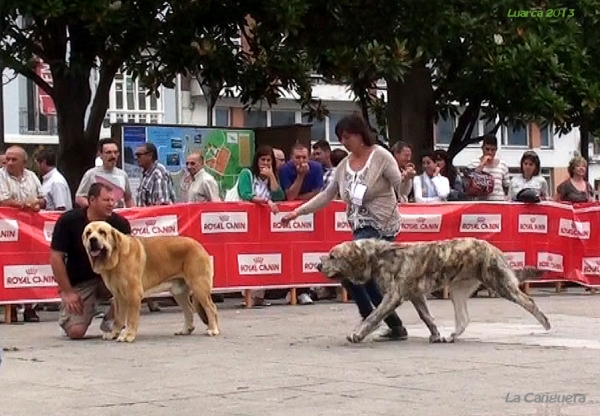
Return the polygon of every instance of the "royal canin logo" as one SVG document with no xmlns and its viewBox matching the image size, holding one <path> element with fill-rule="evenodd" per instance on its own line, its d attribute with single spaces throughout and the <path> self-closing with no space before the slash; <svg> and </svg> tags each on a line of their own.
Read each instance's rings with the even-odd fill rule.
<svg viewBox="0 0 600 416">
<path fill-rule="evenodd" d="M 264 263 L 264 258 L 262 257 L 254 257 L 253 259 L 253 263 L 257 264 L 261 264 Z"/>
<path fill-rule="evenodd" d="M 36 275 L 38 271 L 38 269 L 36 268 L 29 268 L 25 270 L 26 274 L 31 275 Z"/>
</svg>

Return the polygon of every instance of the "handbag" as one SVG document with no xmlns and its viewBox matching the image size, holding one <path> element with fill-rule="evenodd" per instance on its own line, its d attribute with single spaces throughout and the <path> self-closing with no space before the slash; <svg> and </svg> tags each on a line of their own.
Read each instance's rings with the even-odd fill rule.
<svg viewBox="0 0 600 416">
<path fill-rule="evenodd" d="M 525 188 L 520 191 L 516 196 L 516 201 L 520 202 L 529 203 L 537 203 L 541 202 L 538 192 L 534 189 L 529 188 Z"/>
<path fill-rule="evenodd" d="M 495 180 L 492 174 L 468 168 L 464 170 L 465 186 L 465 192 L 468 197 L 479 197 L 488 195 L 493 192 Z"/>
<path fill-rule="evenodd" d="M 239 180 L 239 176 L 234 186 L 228 190 L 227 191 L 225 195 L 224 200 L 226 202 L 236 202 L 241 200 L 238 190 Z"/>
<path fill-rule="evenodd" d="M 224 202 L 237 202 L 242 200 L 239 194 L 238 188 L 241 175 L 247 170 L 245 168 L 239 175 L 233 187 L 226 191 L 224 199 Z"/>
</svg>

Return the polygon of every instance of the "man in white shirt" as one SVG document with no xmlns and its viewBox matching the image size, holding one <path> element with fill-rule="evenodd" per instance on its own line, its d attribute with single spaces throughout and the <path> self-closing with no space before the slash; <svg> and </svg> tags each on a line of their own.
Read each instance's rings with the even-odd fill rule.
<svg viewBox="0 0 600 416">
<path fill-rule="evenodd" d="M 190 175 L 191 181 L 187 190 L 187 202 L 220 202 L 221 200 L 219 193 L 219 186 L 213 176 L 204 170 L 204 159 L 202 154 L 198 152 L 194 152 L 186 158 L 186 167 Z"/>
<path fill-rule="evenodd" d="M 24 211 L 37 212 L 41 209 L 45 208 L 46 202 L 43 196 L 40 181 L 34 172 L 25 168 L 28 157 L 27 153 L 21 146 L 12 146 L 7 149 L 5 154 L 6 160 L 6 164 L 4 168 L 0 169 L 0 206 L 13 207 Z M 39 318 L 30 303 L 24 306 L 24 322 L 39 322 Z M 11 321 L 17 322 L 16 308 L 12 308 L 11 317 Z"/>
<path fill-rule="evenodd" d="M 402 186 L 401 193 L 398 197 L 398 201 L 402 203 L 407 203 L 412 199 L 411 196 L 413 185 L 413 179 L 416 173 L 414 166 L 411 162 L 412 158 L 412 148 L 407 142 L 397 142 L 391 147 L 391 151 L 395 159 L 402 174 Z"/>
<path fill-rule="evenodd" d="M 118 160 L 120 156 L 119 146 L 116 140 L 110 139 L 103 139 L 98 142 L 100 155 L 102 162 L 102 166 L 89 169 L 84 175 L 76 192 L 75 201 L 79 206 L 84 208 L 88 206 L 87 196 L 89 188 L 93 183 L 100 182 L 105 184 L 112 188 L 116 204 L 116 208 L 132 207 L 135 205 L 132 197 L 129 177 L 125 171 L 117 167 Z"/>
<path fill-rule="evenodd" d="M 43 177 L 42 192 L 46 201 L 46 205 L 45 209 L 49 211 L 67 211 L 72 209 L 73 205 L 70 189 L 68 183 L 62 174 L 56 169 L 56 154 L 50 149 L 44 149 L 37 154 L 36 159 L 37 165 Z"/>
</svg>

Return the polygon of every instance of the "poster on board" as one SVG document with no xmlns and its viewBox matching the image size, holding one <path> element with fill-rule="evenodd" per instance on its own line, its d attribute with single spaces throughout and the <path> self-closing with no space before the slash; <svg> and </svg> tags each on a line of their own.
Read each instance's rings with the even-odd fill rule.
<svg viewBox="0 0 600 416">
<path fill-rule="evenodd" d="M 158 161 L 166 167 L 173 179 L 178 200 L 182 200 L 186 179 L 188 175 L 185 166 L 186 157 L 195 152 L 203 152 L 206 171 L 214 177 L 219 185 L 222 196 L 234 185 L 242 168 L 251 166 L 254 155 L 255 141 L 254 130 L 181 126 L 141 125 L 123 125 L 121 134 L 123 153 L 123 166 L 130 178 L 132 191 L 135 196 L 141 177 L 141 170 L 137 165 L 134 154 L 138 146 L 147 142 L 154 144 L 157 148 L 158 154 Z"/>
</svg>

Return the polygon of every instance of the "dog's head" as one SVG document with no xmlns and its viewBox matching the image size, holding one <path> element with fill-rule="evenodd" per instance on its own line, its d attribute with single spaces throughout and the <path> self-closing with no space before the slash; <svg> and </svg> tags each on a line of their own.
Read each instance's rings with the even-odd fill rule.
<svg viewBox="0 0 600 416">
<path fill-rule="evenodd" d="M 108 223 L 104 221 L 92 221 L 84 229 L 82 236 L 83 245 L 87 253 L 94 271 L 98 272 L 97 269 L 104 269 L 109 270 L 115 267 L 118 262 L 119 255 L 127 254 L 129 250 L 129 242 L 125 240 L 122 234 Z"/>
<path fill-rule="evenodd" d="M 372 278 L 372 272 L 373 268 L 377 263 L 377 254 L 391 243 L 385 241 L 374 239 L 365 239 L 361 240 L 351 241 L 341 243 L 333 247 L 327 256 L 320 257 L 321 262 L 316 268 L 328 278 L 333 280 L 340 281 L 345 278 L 356 284 L 364 284 Z"/>
</svg>

